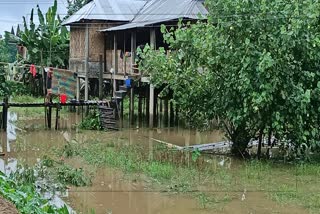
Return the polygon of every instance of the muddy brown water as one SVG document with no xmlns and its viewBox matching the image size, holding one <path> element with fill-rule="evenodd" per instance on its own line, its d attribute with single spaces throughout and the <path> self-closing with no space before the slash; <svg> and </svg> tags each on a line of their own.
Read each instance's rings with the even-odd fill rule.
<svg viewBox="0 0 320 214">
<path fill-rule="evenodd" d="M 237 193 L 233 194 L 232 200 L 221 209 L 217 210 L 210 210 L 202 209 L 198 201 L 186 195 L 164 193 L 154 188 L 150 187 L 150 183 L 145 179 L 125 179 L 122 173 L 113 169 L 105 168 L 96 169 L 95 177 L 92 186 L 79 188 L 72 187 L 66 193 L 61 196 L 57 196 L 54 203 L 61 206 L 65 203 L 70 206 L 70 210 L 77 211 L 77 213 L 90 213 L 93 209 L 98 214 L 176 214 L 241 213 L 306 213 L 303 209 L 292 207 L 283 207 L 267 199 L 263 193 L 248 193 L 247 198 L 245 202 L 241 201 L 241 194 Z M 30 164 L 34 164 L 51 151 L 64 145 L 67 139 L 75 139 L 80 142 L 89 140 L 96 141 L 102 141 L 111 140 L 117 142 L 121 141 L 127 144 L 157 144 L 152 138 L 176 145 L 185 146 L 196 144 L 219 142 L 224 140 L 222 132 L 218 131 L 203 133 L 195 131 L 176 128 L 158 128 L 152 129 L 140 128 L 126 129 L 116 132 L 76 131 L 73 125 L 81 120 L 75 113 L 71 115 L 63 118 L 60 124 L 62 131 L 53 131 L 38 129 L 39 125 L 45 122 L 42 120 L 32 120 L 22 123 L 24 127 L 16 127 L 12 121 L 19 120 L 19 117 L 15 118 L 11 115 L 12 120 L 9 125 L 7 133 L 1 133 L 0 144 L 1 142 L 0 153 L 4 152 L 6 155 L 0 159 L 0 171 L 8 174 L 16 170 L 18 163 L 25 162 Z M 218 162 L 223 164 L 227 162 L 226 167 L 231 167 L 231 160 L 226 161 L 219 159 Z M 83 165 L 76 160 L 77 164 Z"/>
</svg>

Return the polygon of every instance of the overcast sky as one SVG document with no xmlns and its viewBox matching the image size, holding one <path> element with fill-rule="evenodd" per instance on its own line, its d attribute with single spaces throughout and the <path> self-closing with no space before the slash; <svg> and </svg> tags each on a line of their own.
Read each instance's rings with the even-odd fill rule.
<svg viewBox="0 0 320 214">
<path fill-rule="evenodd" d="M 26 16 L 26 18 L 28 21 L 30 17 L 30 13 L 32 8 L 36 8 L 36 5 L 39 4 L 42 11 L 44 13 L 47 11 L 48 7 L 53 5 L 53 0 L 0 0 L 0 34 L 4 35 L 4 31 L 11 31 L 11 29 L 12 25 L 16 29 L 18 24 L 22 24 L 22 16 Z M 58 0 L 58 12 L 62 17 L 66 12 L 66 7 L 67 5 L 66 0 Z"/>
</svg>

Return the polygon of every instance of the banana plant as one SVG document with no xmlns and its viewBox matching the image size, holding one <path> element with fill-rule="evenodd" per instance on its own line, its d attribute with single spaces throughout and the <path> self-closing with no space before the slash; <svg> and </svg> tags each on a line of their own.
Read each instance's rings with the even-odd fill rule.
<svg viewBox="0 0 320 214">
<path fill-rule="evenodd" d="M 46 14 L 44 15 L 41 10 L 38 4 L 37 9 L 39 24 L 36 28 L 33 18 L 34 18 L 34 9 L 32 9 L 30 19 L 30 24 L 28 28 L 25 17 L 23 18 L 25 29 L 21 36 L 21 41 L 23 45 L 27 47 L 29 55 L 29 59 L 30 63 L 39 64 L 49 66 L 66 66 L 68 62 L 69 54 L 69 33 L 66 27 L 62 25 L 62 21 L 57 12 L 57 0 L 55 0 L 53 6 L 49 8 Z"/>
</svg>

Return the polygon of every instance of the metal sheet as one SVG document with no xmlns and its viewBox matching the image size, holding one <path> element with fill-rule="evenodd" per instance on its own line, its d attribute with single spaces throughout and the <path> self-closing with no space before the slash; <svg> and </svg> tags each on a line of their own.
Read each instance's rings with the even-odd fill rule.
<svg viewBox="0 0 320 214">
<path fill-rule="evenodd" d="M 205 18 L 208 12 L 201 1 L 197 0 L 152 0 L 148 2 L 132 21 L 131 23 L 126 24 L 110 28 L 101 31 L 115 31 L 143 27 L 150 25 L 159 23 L 171 20 L 174 20 L 182 18 L 193 19 L 198 19 L 202 17 Z"/>
<path fill-rule="evenodd" d="M 80 10 L 63 22 L 63 25 L 69 25 L 73 23 L 76 23 L 82 20 L 93 20 L 116 21 L 132 21 L 135 16 L 143 7 L 147 2 L 144 0 L 95 0 L 82 7 Z"/>
</svg>

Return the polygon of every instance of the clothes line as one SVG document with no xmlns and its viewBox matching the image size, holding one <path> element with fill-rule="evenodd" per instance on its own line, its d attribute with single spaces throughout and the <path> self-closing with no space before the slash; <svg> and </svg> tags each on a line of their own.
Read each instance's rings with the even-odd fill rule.
<svg viewBox="0 0 320 214">
<path fill-rule="evenodd" d="M 71 70 L 59 68 L 49 67 L 51 66 L 46 66 L 34 65 L 36 68 L 51 68 L 57 71 L 64 71 L 73 73 L 77 73 Z M 19 64 L 15 65 L 16 67 L 21 68 L 31 68 L 29 67 L 34 66 L 31 64 Z M 13 63 L 1 62 L 0 61 L 0 65 L 9 65 Z"/>
</svg>

